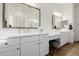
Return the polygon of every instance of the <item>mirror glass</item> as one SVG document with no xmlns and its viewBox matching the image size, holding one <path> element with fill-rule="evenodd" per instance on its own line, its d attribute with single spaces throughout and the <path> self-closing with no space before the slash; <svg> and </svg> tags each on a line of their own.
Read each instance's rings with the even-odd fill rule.
<svg viewBox="0 0 79 59">
<path fill-rule="evenodd" d="M 4 8 L 3 15 L 3 27 L 16 28 L 38 28 L 40 24 L 40 9 L 30 6 L 26 4 L 20 3 L 6 3 L 4 4 L 3 5 L 3 10 Z"/>
<path fill-rule="evenodd" d="M 62 20 L 62 26 L 63 28 L 67 28 L 69 24 L 68 25 L 68 20 Z"/>
<path fill-rule="evenodd" d="M 62 28 L 62 24 L 61 23 L 62 17 L 56 16 L 57 15 L 52 15 L 52 28 L 55 29 L 61 29 Z"/>
</svg>

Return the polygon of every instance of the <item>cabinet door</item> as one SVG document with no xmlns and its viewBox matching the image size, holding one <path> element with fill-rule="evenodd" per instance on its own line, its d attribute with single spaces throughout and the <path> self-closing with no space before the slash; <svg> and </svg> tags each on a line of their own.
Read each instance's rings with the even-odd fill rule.
<svg viewBox="0 0 79 59">
<path fill-rule="evenodd" d="M 68 39 L 70 43 L 73 43 L 74 39 L 74 35 L 73 31 L 70 31 L 68 34 Z"/>
<path fill-rule="evenodd" d="M 19 56 L 20 55 L 20 51 L 18 45 L 14 46 L 13 46 L 0 49 L 0 56 Z"/>
<path fill-rule="evenodd" d="M 32 41 L 27 43 L 21 44 L 21 55 L 24 56 L 38 56 L 39 54 L 39 48 L 38 41 Z"/>
<path fill-rule="evenodd" d="M 20 43 L 20 42 L 19 38 L 10 38 L 6 39 L 0 39 L 0 49 L 3 48 L 4 48 L 15 45 L 19 45 Z"/>
<path fill-rule="evenodd" d="M 66 39 L 67 35 L 66 37 L 66 32 L 61 32 L 61 37 L 60 42 L 60 46 L 64 46 L 62 45 L 66 44 L 67 40 Z"/>
<path fill-rule="evenodd" d="M 61 35 L 61 46 L 62 46 L 70 41 L 70 36 L 72 35 L 68 34 L 71 32 L 62 32 Z"/>
<path fill-rule="evenodd" d="M 40 45 L 40 56 L 43 56 L 49 53 L 49 42 L 47 41 L 43 41 L 45 42 L 41 42 Z"/>
<path fill-rule="evenodd" d="M 48 34 L 44 34 L 46 35 L 40 35 L 40 40 L 41 42 L 45 41 L 49 41 L 49 37 Z"/>
<path fill-rule="evenodd" d="M 39 40 L 39 36 L 35 35 L 36 36 L 31 36 L 23 37 L 19 38 L 21 39 L 21 45 L 23 43 L 27 43 L 32 41 L 36 41 Z"/>
</svg>

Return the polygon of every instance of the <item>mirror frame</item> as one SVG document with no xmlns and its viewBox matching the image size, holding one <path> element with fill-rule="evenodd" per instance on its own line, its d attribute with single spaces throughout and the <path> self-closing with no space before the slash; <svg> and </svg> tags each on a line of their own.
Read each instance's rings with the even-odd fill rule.
<svg viewBox="0 0 79 59">
<path fill-rule="evenodd" d="M 52 16 L 52 29 L 54 29 L 53 24 L 53 20 L 54 18 L 53 17 L 57 15 L 53 15 Z M 58 29 L 62 29 L 62 17 L 60 17 L 61 19 L 61 28 L 56 28 Z M 57 17 L 58 17 L 59 16 L 57 16 Z"/>
<path fill-rule="evenodd" d="M 39 10 L 39 26 L 37 27 L 5 27 L 5 22 L 4 24 L 5 18 L 5 4 L 7 3 L 2 3 L 2 28 L 14 28 L 19 29 L 17 28 L 22 29 L 38 29 L 41 25 L 41 10 L 38 8 L 24 3 L 19 3 L 22 4 L 23 4 L 29 7 Z"/>
</svg>

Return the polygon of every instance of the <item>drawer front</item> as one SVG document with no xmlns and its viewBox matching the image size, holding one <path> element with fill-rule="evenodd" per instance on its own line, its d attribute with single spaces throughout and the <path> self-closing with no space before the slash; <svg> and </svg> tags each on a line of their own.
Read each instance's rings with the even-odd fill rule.
<svg viewBox="0 0 79 59">
<path fill-rule="evenodd" d="M 20 51 L 19 45 L 15 45 L 13 46 L 0 49 L 0 56 L 19 56 L 20 54 L 19 55 Z"/>
<path fill-rule="evenodd" d="M 49 41 L 49 36 L 47 35 L 40 35 L 40 41 Z"/>
<path fill-rule="evenodd" d="M 5 47 L 11 46 L 16 44 L 20 44 L 20 42 L 19 38 L 12 38 L 8 39 L 4 39 L 0 40 L 0 48 Z"/>
<path fill-rule="evenodd" d="M 33 41 L 39 40 L 39 36 L 29 36 L 25 37 L 22 37 L 21 39 L 21 43 L 25 43 Z"/>
<path fill-rule="evenodd" d="M 56 35 L 54 36 L 49 36 L 49 40 L 54 40 L 61 37 L 59 36 L 61 35 Z"/>
</svg>

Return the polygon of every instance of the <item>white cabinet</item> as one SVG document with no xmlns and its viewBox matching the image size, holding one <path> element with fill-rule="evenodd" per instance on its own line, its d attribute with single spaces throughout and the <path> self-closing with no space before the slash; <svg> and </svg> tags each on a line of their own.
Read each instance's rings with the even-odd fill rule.
<svg viewBox="0 0 79 59">
<path fill-rule="evenodd" d="M 40 42 L 49 41 L 49 38 L 47 34 L 43 35 L 39 35 L 41 36 L 38 38 L 40 38 Z"/>
<path fill-rule="evenodd" d="M 0 56 L 19 56 L 20 54 L 19 45 L 15 45 L 17 46 L 13 46 L 0 49 Z"/>
<path fill-rule="evenodd" d="M 39 35 L 37 36 L 31 36 L 23 38 L 21 38 L 21 55 L 24 56 L 40 56 L 38 55 L 42 56 L 47 55 L 49 52 L 49 42 L 48 35 Z"/>
<path fill-rule="evenodd" d="M 20 38 L 21 40 L 21 55 L 24 56 L 38 56 L 39 54 L 39 44 L 38 46 L 39 40 L 39 36 L 29 36 Z"/>
<path fill-rule="evenodd" d="M 17 38 L 9 38 L 7 39 L 0 39 L 0 56 L 19 56 L 20 54 L 20 40 Z"/>
<path fill-rule="evenodd" d="M 43 56 L 48 54 L 49 52 L 49 39 L 48 35 L 40 35 L 40 46 L 39 44 L 40 48 L 40 56 Z"/>
<path fill-rule="evenodd" d="M 32 41 L 34 42 L 30 42 L 22 44 L 21 45 L 21 56 L 38 56 L 39 54 L 39 48 L 38 41 Z"/>
<path fill-rule="evenodd" d="M 72 43 L 74 42 L 74 33 L 72 29 L 69 33 L 68 38 L 69 36 L 69 42 Z"/>
<path fill-rule="evenodd" d="M 47 34 L 42 34 L 44 35 L 39 34 L 41 35 L 26 36 L 14 38 L 2 39 L 0 41 L 0 56 L 43 56 L 48 54 L 49 52 L 49 39 Z"/>
<path fill-rule="evenodd" d="M 20 42 L 19 38 L 9 38 L 7 39 L 0 39 L 0 48 L 8 47 L 14 45 L 18 44 L 19 46 Z"/>
<path fill-rule="evenodd" d="M 67 40 L 68 36 L 67 34 L 69 33 L 65 32 L 61 32 L 60 42 L 60 46 L 64 45 L 64 44 L 68 43 L 68 38 Z"/>
<path fill-rule="evenodd" d="M 72 31 L 67 31 L 65 32 L 61 32 L 60 42 L 60 46 L 61 46 L 69 42 L 73 43 L 73 35 Z"/>
<path fill-rule="evenodd" d="M 45 41 L 41 43 L 40 46 L 40 56 L 43 56 L 49 53 L 49 42 L 47 41 Z"/>
<path fill-rule="evenodd" d="M 39 42 L 39 36 L 35 35 L 36 36 L 28 36 L 19 38 L 21 39 L 21 44 L 24 43 L 26 43 L 36 41 L 38 40 Z"/>
<path fill-rule="evenodd" d="M 66 44 L 67 43 L 73 43 L 74 39 L 74 37 L 73 33 L 74 35 L 73 30 L 62 30 L 56 33 L 52 33 L 50 36 L 49 34 L 49 40 L 55 40 L 57 41 L 53 42 L 54 46 L 58 48 Z"/>
</svg>

